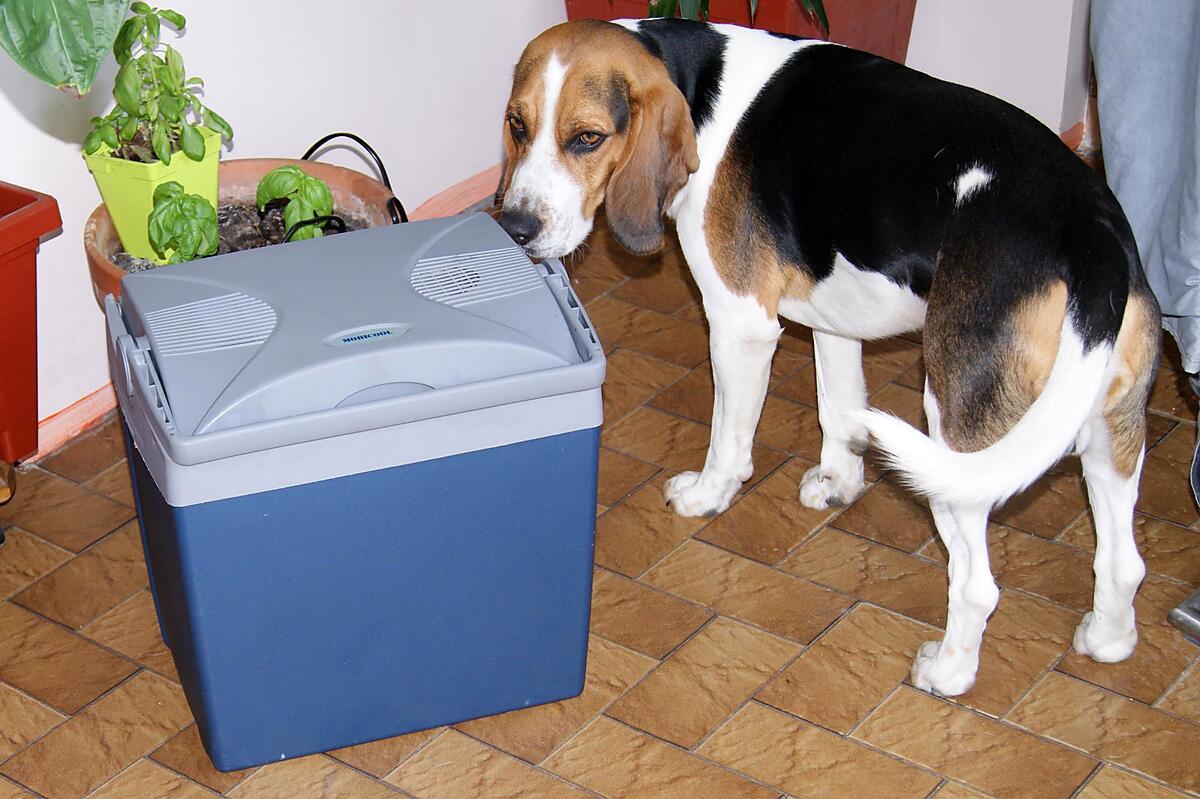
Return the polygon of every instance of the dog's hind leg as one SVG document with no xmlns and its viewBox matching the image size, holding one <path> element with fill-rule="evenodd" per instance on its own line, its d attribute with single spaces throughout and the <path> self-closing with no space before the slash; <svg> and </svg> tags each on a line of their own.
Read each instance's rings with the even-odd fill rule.
<svg viewBox="0 0 1200 799">
<path fill-rule="evenodd" d="M 664 494 L 677 513 L 686 516 L 714 515 L 727 509 L 740 485 L 754 472 L 751 454 L 754 435 L 768 389 L 770 366 L 781 330 L 776 318 L 768 315 L 764 308 L 752 299 L 725 297 L 721 313 L 709 310 L 711 359 L 714 387 L 714 404 L 710 444 L 702 472 L 684 472 L 667 481 Z M 730 305 L 742 306 L 731 310 Z"/>
<path fill-rule="evenodd" d="M 866 408 L 867 396 L 862 363 L 862 347 L 860 341 L 813 330 L 817 384 L 819 419 L 823 437 L 820 464 L 808 470 L 802 478 L 799 495 L 802 504 L 815 509 L 846 505 L 857 497 L 864 485 L 862 452 L 866 449 L 867 439 L 865 428 L 851 420 L 851 414 Z"/>
<path fill-rule="evenodd" d="M 930 505 L 938 533 L 949 553 L 948 568 L 949 583 L 947 624 L 943 640 L 926 642 L 920 647 L 912 668 L 911 679 L 915 687 L 947 696 L 960 695 L 970 689 L 975 680 L 981 643 L 987 620 L 998 602 L 999 592 L 991 572 L 987 544 L 987 524 L 989 509 L 985 507 L 953 506 L 933 500 Z M 931 437 L 940 443 L 942 439 L 939 408 L 927 382 L 924 404 Z"/>
</svg>

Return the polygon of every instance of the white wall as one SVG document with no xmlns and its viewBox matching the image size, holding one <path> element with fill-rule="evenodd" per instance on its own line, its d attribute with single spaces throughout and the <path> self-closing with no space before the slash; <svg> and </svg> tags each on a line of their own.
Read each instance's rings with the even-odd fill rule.
<svg viewBox="0 0 1200 799">
<path fill-rule="evenodd" d="M 235 127 L 234 145 L 224 157 L 299 156 L 319 135 L 336 130 L 354 131 L 373 144 L 385 161 L 398 195 L 410 210 L 431 195 L 498 162 L 501 116 L 511 79 L 511 69 L 525 43 L 543 29 L 566 18 L 564 0 L 420 2 L 413 0 L 354 0 L 338 3 L 303 0 L 262 0 L 235 3 L 172 0 L 166 4 L 188 16 L 187 33 L 179 45 L 189 73 L 206 79 L 207 101 Z M 44 419 L 108 382 L 101 314 L 92 297 L 81 240 L 83 223 L 100 198 L 78 152 L 90 117 L 108 108 L 114 66 L 109 58 L 90 96 L 78 101 L 37 82 L 0 53 L 0 179 L 49 193 L 59 199 L 64 233 L 43 245 L 39 257 L 39 415 Z M 369 169 L 349 153 L 334 151 L 322 160 Z"/>
<path fill-rule="evenodd" d="M 1087 25 L 1088 0 L 918 0 L 906 64 L 943 79 L 962 83 L 1000 97 L 1029 112 L 1058 133 L 1082 120 L 1088 80 Z"/>
</svg>

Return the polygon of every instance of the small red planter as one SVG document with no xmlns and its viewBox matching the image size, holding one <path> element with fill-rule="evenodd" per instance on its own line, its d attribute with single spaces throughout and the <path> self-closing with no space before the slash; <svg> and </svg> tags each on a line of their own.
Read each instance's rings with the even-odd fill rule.
<svg viewBox="0 0 1200 799">
<path fill-rule="evenodd" d="M 36 316 L 36 254 L 42 238 L 61 227 L 60 212 L 53 197 L 0 181 L 0 323 L 0 419 L 0 461 L 11 463 L 32 455 L 37 449 L 37 339 Z"/>
<path fill-rule="evenodd" d="M 903 63 L 906 56 L 917 0 L 824 0 L 832 34 L 831 40 Z M 760 0 L 753 27 L 806 37 L 821 37 L 822 33 L 797 0 Z M 644 0 L 566 0 L 568 18 L 620 19 L 645 17 L 648 5 Z M 747 0 L 710 0 L 710 22 L 750 25 Z"/>
</svg>

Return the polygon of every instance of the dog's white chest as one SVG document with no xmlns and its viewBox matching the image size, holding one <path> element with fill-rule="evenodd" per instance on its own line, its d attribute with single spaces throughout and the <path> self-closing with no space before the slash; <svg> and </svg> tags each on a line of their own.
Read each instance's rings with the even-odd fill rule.
<svg viewBox="0 0 1200 799">
<path fill-rule="evenodd" d="M 859 270 L 839 254 L 835 257 L 833 273 L 817 285 L 807 299 L 782 297 L 778 310 L 781 316 L 814 329 L 851 338 L 872 339 L 895 335 L 923 328 L 926 304 L 924 300 L 880 274 Z"/>
</svg>

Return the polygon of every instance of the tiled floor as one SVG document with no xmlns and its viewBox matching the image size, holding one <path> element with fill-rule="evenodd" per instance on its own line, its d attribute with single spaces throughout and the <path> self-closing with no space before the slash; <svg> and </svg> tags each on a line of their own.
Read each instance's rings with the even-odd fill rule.
<svg viewBox="0 0 1200 799">
<path fill-rule="evenodd" d="M 730 510 L 716 519 L 679 519 L 662 503 L 662 483 L 673 471 L 701 466 L 707 444 L 711 388 L 702 316 L 676 250 L 649 262 L 623 257 L 601 231 L 572 270 L 608 351 L 591 645 L 586 689 L 579 699 L 232 774 L 215 773 L 202 750 L 169 655 L 158 637 L 117 428 L 112 421 L 26 473 L 14 502 L 0 508 L 8 537 L 0 559 L 0 797 L 201 797 L 509 797 L 927 797 L 1171 797 L 1200 791 L 1200 651 L 1165 622 L 1166 612 L 1200 582 L 1200 517 L 1185 485 L 1196 414 L 1169 366 L 1158 377 L 1137 526 L 1149 572 L 1138 599 L 1141 644 L 1132 660 L 1104 667 L 1070 653 L 1071 631 L 1090 601 L 1092 535 L 1076 461 L 1067 462 L 993 518 L 992 555 L 1003 598 L 987 632 L 978 687 L 956 702 L 925 695 L 906 684 L 911 656 L 945 622 L 945 559 L 926 510 L 874 466 L 866 495 L 842 513 L 807 511 L 796 499 L 797 481 L 819 450 L 810 341 L 798 330 L 783 337 L 759 434 L 754 477 Z M 867 346 L 867 372 L 873 403 L 919 420 L 921 375 L 919 344 L 903 340 Z"/>
</svg>

